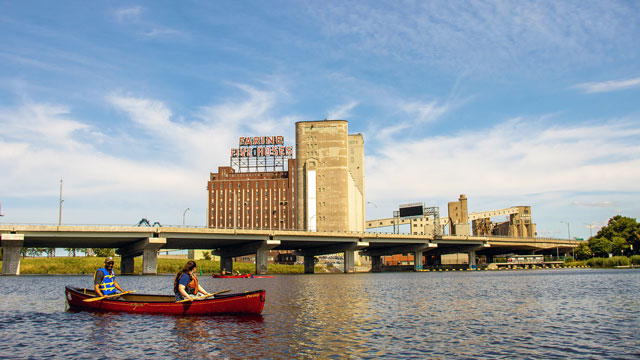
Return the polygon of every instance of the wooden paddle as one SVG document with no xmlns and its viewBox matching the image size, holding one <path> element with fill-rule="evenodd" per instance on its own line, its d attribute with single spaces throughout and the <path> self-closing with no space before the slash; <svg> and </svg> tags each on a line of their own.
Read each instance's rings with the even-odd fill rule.
<svg viewBox="0 0 640 360">
<path fill-rule="evenodd" d="M 223 293 L 225 293 L 231 291 L 231 289 L 226 289 L 228 290 L 224 290 L 213 293 L 208 295 L 204 295 L 197 297 L 196 297 L 191 300 L 187 299 L 182 299 L 184 300 L 177 301 L 177 303 L 181 303 L 185 302 L 198 300 L 206 298 Z"/>
<path fill-rule="evenodd" d="M 131 291 L 127 291 L 120 293 L 93 298 L 85 299 L 82 301 L 87 302 L 92 302 L 100 300 L 107 298 L 119 296 L 135 292 L 135 290 Z"/>
</svg>

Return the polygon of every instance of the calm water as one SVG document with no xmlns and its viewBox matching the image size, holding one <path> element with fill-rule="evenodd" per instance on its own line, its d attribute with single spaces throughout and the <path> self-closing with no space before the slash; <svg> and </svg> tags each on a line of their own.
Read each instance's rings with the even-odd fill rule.
<svg viewBox="0 0 640 360">
<path fill-rule="evenodd" d="M 224 289 L 247 290 L 263 288 L 267 290 L 267 302 L 262 316 L 177 317 L 65 311 L 64 285 L 91 286 L 92 276 L 38 276 L 0 277 L 0 358 L 93 358 L 101 356 L 116 359 L 145 358 L 167 359 L 178 358 L 299 358 L 363 358 L 424 359 L 505 358 L 552 359 L 557 358 L 640 359 L 640 270 L 580 270 L 524 271 L 299 275 L 278 276 L 270 279 L 218 279 L 202 276 L 200 281 L 209 292 Z M 171 293 L 172 276 L 119 276 L 122 287 L 144 293 Z"/>
</svg>

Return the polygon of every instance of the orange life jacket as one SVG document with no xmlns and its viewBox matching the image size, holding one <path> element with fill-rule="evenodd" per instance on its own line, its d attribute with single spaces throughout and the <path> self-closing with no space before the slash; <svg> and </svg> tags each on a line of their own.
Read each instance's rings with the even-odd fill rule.
<svg viewBox="0 0 640 360">
<path fill-rule="evenodd" d="M 178 275 L 177 275 L 174 281 L 174 291 L 175 293 L 179 293 L 179 281 L 181 277 L 185 274 L 189 276 L 190 280 L 188 284 L 187 284 L 185 288 L 185 292 L 188 294 L 193 294 L 193 295 L 197 294 L 198 290 L 199 287 L 197 278 L 195 275 L 191 275 L 187 273 L 183 273 Z"/>
<path fill-rule="evenodd" d="M 192 276 L 190 276 L 191 281 L 188 283 L 185 289 L 185 290 L 188 294 L 192 294 L 194 295 L 198 293 L 199 284 L 198 283 L 197 277 L 194 275 Z"/>
</svg>

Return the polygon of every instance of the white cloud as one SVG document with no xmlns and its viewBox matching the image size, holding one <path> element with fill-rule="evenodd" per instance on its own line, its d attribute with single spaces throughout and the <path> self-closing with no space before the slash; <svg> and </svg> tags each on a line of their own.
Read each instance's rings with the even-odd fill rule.
<svg viewBox="0 0 640 360">
<path fill-rule="evenodd" d="M 131 7 L 121 8 L 114 11 L 115 18 L 119 20 L 117 21 L 123 21 L 129 19 L 137 19 L 142 13 L 144 9 L 140 6 L 133 6 Z"/>
<path fill-rule="evenodd" d="M 449 110 L 449 104 L 438 105 L 437 101 L 432 101 L 427 103 L 417 102 L 407 102 L 400 105 L 401 110 L 406 113 L 411 115 L 415 118 L 417 123 L 426 123 L 435 121 Z"/>
<path fill-rule="evenodd" d="M 608 208 L 615 207 L 616 203 L 612 201 L 591 202 L 585 202 L 577 200 L 576 200 L 571 203 L 574 205 L 584 207 L 599 207 Z"/>
<path fill-rule="evenodd" d="M 351 111 L 358 105 L 358 101 L 351 101 L 338 107 L 330 110 L 327 115 L 327 119 L 332 120 L 343 120 L 348 119 L 351 115 Z"/>
<path fill-rule="evenodd" d="M 454 135 L 429 138 L 403 143 L 396 142 L 380 148 L 375 155 L 369 155 L 366 160 L 367 194 L 373 198 L 386 198 L 391 191 L 397 199 L 431 198 L 444 196 L 452 199 L 462 192 L 476 196 L 498 196 L 504 198 L 534 193 L 573 191 L 640 191 L 640 143 L 637 122 L 611 122 L 600 125 L 587 125 L 545 128 L 535 119 L 514 119 L 483 131 L 459 133 Z"/>
<path fill-rule="evenodd" d="M 109 135 L 85 122 L 72 118 L 72 112 L 66 106 L 32 103 L 12 108 L 0 108 L 0 166 L 3 170 L 0 182 L 5 207 L 13 204 L 11 214 L 22 213 L 28 221 L 46 222 L 42 217 L 49 216 L 16 209 L 15 202 L 28 202 L 57 201 L 59 180 L 64 179 L 65 217 L 67 223 L 134 223 L 143 216 L 166 223 L 177 224 L 176 220 L 163 218 L 177 211 L 176 207 L 191 208 L 199 224 L 204 224 L 204 217 L 196 214 L 205 214 L 207 176 L 229 162 L 229 149 L 236 145 L 237 136 L 260 135 L 257 131 L 275 131 L 290 126 L 296 119 L 292 117 L 281 118 L 270 115 L 277 94 L 241 85 L 245 92 L 240 99 L 229 99 L 224 103 L 203 107 L 191 121 L 176 117 L 163 102 L 146 98 L 118 95 L 107 96 L 107 101 L 127 116 L 136 127 L 126 126 L 127 136 L 121 136 L 126 129 L 111 129 Z M 97 207 L 104 208 L 102 219 L 89 219 L 89 214 Z M 153 149 L 153 156 L 133 156 L 138 148 Z M 257 121 L 258 116 L 266 121 Z M 83 206 L 91 211 L 83 211 Z"/>
<path fill-rule="evenodd" d="M 635 34 L 639 28 L 635 20 L 639 9 L 626 3 L 614 2 L 601 3 L 595 2 L 494 2 L 460 1 L 453 2 L 433 1 L 416 3 L 403 1 L 389 3 L 348 1 L 328 2 L 309 10 L 323 32 L 341 42 L 341 48 L 348 47 L 351 53 L 363 52 L 410 63 L 425 63 L 457 71 L 472 69 L 491 70 L 501 72 L 517 69 L 542 70 L 562 69 L 577 64 L 591 64 L 605 62 L 612 57 L 611 51 L 616 51 L 616 56 L 637 58 Z"/>
<path fill-rule="evenodd" d="M 622 80 L 616 80 L 601 82 L 593 82 L 581 83 L 571 87 L 589 94 L 592 93 L 596 93 L 609 92 L 623 90 L 640 86 L 640 77 Z"/>
<path fill-rule="evenodd" d="M 418 127 L 422 127 L 426 124 L 437 122 L 450 111 L 466 100 L 462 101 L 451 99 L 443 103 L 437 100 L 433 100 L 425 102 L 401 100 L 394 96 L 386 96 L 387 100 L 386 106 L 388 107 L 391 113 L 395 114 L 393 121 L 387 121 L 381 124 L 372 124 L 367 133 L 370 139 L 388 142 L 390 138 L 394 137 L 398 138 L 398 135 L 410 128 Z"/>
</svg>

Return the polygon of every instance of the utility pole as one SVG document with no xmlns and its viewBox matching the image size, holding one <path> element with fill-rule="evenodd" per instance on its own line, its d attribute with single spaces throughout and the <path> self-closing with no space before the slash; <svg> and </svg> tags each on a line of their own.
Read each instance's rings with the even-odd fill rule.
<svg viewBox="0 0 640 360">
<path fill-rule="evenodd" d="M 60 183 L 60 189 L 59 206 L 59 221 L 58 226 L 62 225 L 61 224 L 61 214 L 62 204 L 64 200 L 62 198 L 62 189 L 63 181 L 61 178 Z"/>
<path fill-rule="evenodd" d="M 590 238 L 593 237 L 592 230 L 594 226 L 592 225 L 594 224 L 588 223 L 589 224 L 585 223 L 587 226 L 588 224 L 588 226 L 590 230 Z"/>
<path fill-rule="evenodd" d="M 561 223 L 565 223 L 567 224 L 568 232 L 568 239 L 571 239 L 570 234 L 570 223 L 567 221 L 560 221 Z"/>
</svg>

